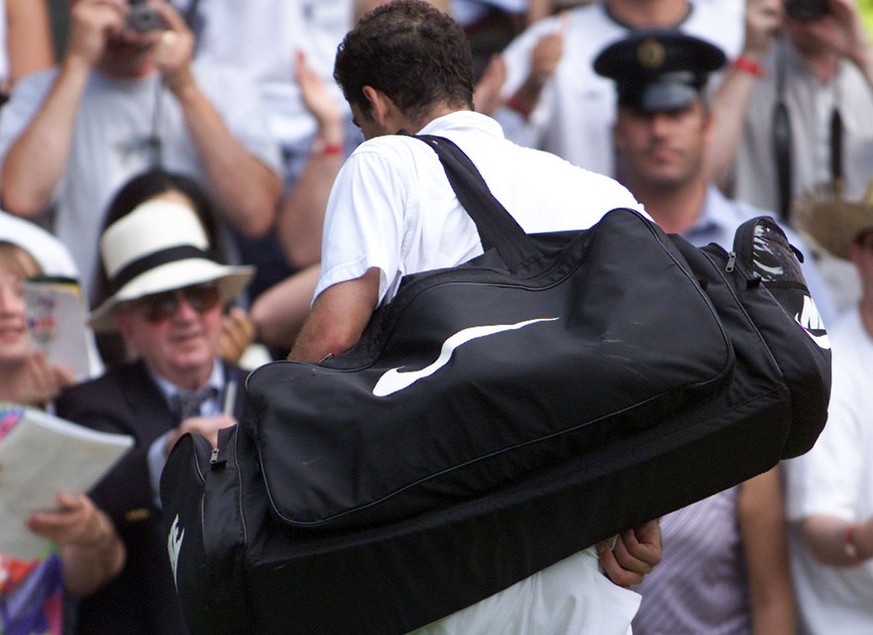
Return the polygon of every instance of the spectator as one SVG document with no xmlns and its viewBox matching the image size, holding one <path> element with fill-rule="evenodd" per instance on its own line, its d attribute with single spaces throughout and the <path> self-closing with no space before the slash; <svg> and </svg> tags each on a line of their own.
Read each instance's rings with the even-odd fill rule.
<svg viewBox="0 0 873 635">
<path fill-rule="evenodd" d="M 868 116 L 873 106 L 873 53 L 854 0 L 827 0 L 828 13 L 818 19 L 802 20 L 791 17 L 791 11 L 781 12 L 775 0 L 748 0 L 759 4 L 768 17 L 747 26 L 746 48 L 720 88 L 713 105 L 717 118 L 717 146 L 723 153 L 713 161 L 713 173 L 723 177 L 735 198 L 789 218 L 792 200 L 822 182 L 840 185 L 849 197 L 860 197 L 873 170 L 873 120 Z M 785 124 L 789 126 L 784 142 L 776 143 L 776 111 L 778 103 L 784 104 Z"/>
<path fill-rule="evenodd" d="M 703 162 L 713 123 L 703 95 L 709 74 L 719 69 L 726 60 L 721 50 L 707 42 L 672 31 L 652 31 L 635 34 L 606 48 L 593 63 L 597 72 L 615 81 L 618 105 L 614 132 L 615 144 L 627 186 L 665 231 L 678 233 L 700 247 L 713 241 L 731 250 L 735 230 L 743 221 L 760 214 L 748 207 L 726 200 L 708 180 Z M 662 521 L 665 555 L 662 563 L 638 588 L 643 600 L 633 624 L 634 633 L 645 635 L 665 633 L 760 633 L 793 635 L 795 623 L 793 595 L 788 562 L 786 528 L 778 473 L 775 469 L 665 516 Z M 805 275 L 815 274 L 806 263 Z"/>
<path fill-rule="evenodd" d="M 603 0 L 540 21 L 529 28 L 507 47 L 503 54 L 507 69 L 507 77 L 503 92 L 509 108 L 526 121 L 526 142 L 556 154 L 579 166 L 605 174 L 615 175 L 610 132 L 615 110 L 614 92 L 609 82 L 595 73 L 592 66 L 593 59 L 606 45 L 625 36 L 630 30 L 654 28 L 675 28 L 717 44 L 731 56 L 740 49 L 742 26 L 741 14 L 735 2 L 712 2 L 681 0 Z"/>
<path fill-rule="evenodd" d="M 37 260 L 42 271 L 48 276 L 69 278 L 78 281 L 81 277 L 69 251 L 64 244 L 47 231 L 33 223 L 0 210 L 0 240 L 14 242 L 27 250 Z M 85 326 L 87 332 L 86 339 L 90 377 L 96 377 L 103 372 L 103 363 L 96 344 L 92 330 L 89 326 Z"/>
<path fill-rule="evenodd" d="M 74 383 L 75 379 L 67 369 L 50 364 L 42 352 L 33 349 L 29 331 L 27 327 L 27 308 L 22 289 L 22 280 L 42 274 L 42 269 L 35 258 L 22 245 L 0 238 L 0 271 L 2 278 L 0 315 L 3 325 L 3 331 L 9 333 L 9 338 L 4 338 L 1 373 L 5 381 L 0 381 L 0 401 L 43 407 L 57 396 L 63 386 Z"/>
<path fill-rule="evenodd" d="M 604 50 L 595 61 L 595 69 L 604 76 L 615 79 L 618 105 L 613 134 L 615 148 L 623 173 L 623 182 L 644 206 L 646 210 L 665 231 L 680 234 L 698 247 L 713 242 L 728 247 L 732 245 L 735 229 L 747 219 L 772 213 L 724 197 L 709 179 L 705 166 L 705 159 L 715 119 L 699 93 L 709 73 L 721 67 L 725 61 L 723 51 L 703 41 L 670 31 L 647 31 L 629 37 Z M 802 265 L 803 274 L 825 323 L 835 316 L 828 290 L 812 258 L 806 258 Z M 671 68 L 688 62 L 678 55 L 670 57 L 671 47 L 678 47 L 677 42 L 695 42 L 692 46 L 704 51 L 710 67 L 675 79 L 667 74 Z M 789 228 L 784 228 L 792 244 L 808 254 L 807 245 Z M 653 66 L 644 67 L 636 55 L 656 61 Z"/>
<path fill-rule="evenodd" d="M 196 213 L 207 235 L 212 257 L 218 262 L 228 263 L 234 246 L 226 244 L 228 237 L 222 231 L 215 205 L 206 192 L 195 180 L 183 174 L 171 172 L 158 168 L 136 175 L 119 188 L 109 204 L 103 224 L 103 230 L 145 202 L 155 199 L 168 200 L 184 205 Z M 219 342 L 218 355 L 230 363 L 238 363 L 254 338 L 255 326 L 244 309 L 236 303 L 229 307 L 222 319 L 222 335 Z M 112 368 L 130 360 L 130 351 L 125 350 L 123 339 L 115 330 L 99 334 L 99 341 L 104 361 Z M 110 283 L 100 258 L 101 270 L 97 278 L 91 302 L 92 306 L 101 305 L 112 293 Z"/>
<path fill-rule="evenodd" d="M 271 229 L 279 196 L 278 157 L 253 88 L 243 75 L 208 65 L 190 66 L 194 38 L 175 9 L 162 0 L 149 4 L 167 28 L 139 32 L 124 24 L 131 7 L 122 0 L 73 0 L 71 7 L 71 27 L 65 56 L 56 70 L 30 75 L 19 84 L 0 121 L 0 185 L 7 210 L 20 216 L 50 220 L 53 232 L 70 248 L 88 290 L 96 270 L 97 242 L 103 211 L 114 190 L 133 174 L 153 165 L 194 175 L 219 202 L 223 218 L 242 233 L 258 237 Z M 51 218 L 43 216 L 53 206 Z"/>
<path fill-rule="evenodd" d="M 638 206 L 626 190 L 610 179 L 578 169 L 551 155 L 516 146 L 504 139 L 498 123 L 471 110 L 473 87 L 472 59 L 465 35 L 453 19 L 421 0 L 397 0 L 369 12 L 346 37 L 338 52 L 334 71 L 366 140 L 343 165 L 332 191 L 326 217 L 322 267 L 312 311 L 291 353 L 293 359 L 316 361 L 346 351 L 357 342 L 374 309 L 382 302 L 390 302 L 402 275 L 457 264 L 483 252 L 474 224 L 454 196 L 436 154 L 423 142 L 393 133 L 399 132 L 445 135 L 467 150 L 495 194 L 527 231 L 588 227 L 614 206 Z M 601 544 L 598 561 L 615 584 L 610 584 L 600 571 L 595 547 L 578 553 L 497 594 L 421 629 L 419 633 L 519 632 L 625 634 L 639 599 L 621 586 L 639 581 L 660 558 L 660 539 L 656 521 L 621 534 L 613 550 Z"/>
<path fill-rule="evenodd" d="M 713 101 L 716 123 L 710 159 L 712 173 L 735 198 L 771 210 L 790 222 L 794 203 L 828 186 L 832 196 L 860 196 L 873 169 L 873 123 L 867 115 L 873 106 L 871 49 L 854 0 L 826 0 L 829 13 L 815 20 L 799 20 L 781 10 L 782 3 L 771 0 L 749 0 L 745 50 L 726 77 Z M 857 272 L 847 261 L 824 254 L 815 254 L 836 306 L 841 311 L 857 302 L 860 287 Z M 790 1 L 786 8 L 799 3 Z"/>
<path fill-rule="evenodd" d="M 58 546 L 33 562 L 25 562 L 0 554 L 0 633 L 43 633 L 61 635 L 63 631 L 63 590 L 84 595 L 117 574 L 124 562 L 125 552 L 109 518 L 85 494 L 64 494 L 58 498 L 58 510 L 35 513 L 27 520 L 30 530 Z M 21 245 L 3 240 L 0 244 L 0 329 L 4 334 L 0 344 L 0 400 L 32 407 L 42 407 L 57 396 L 62 387 L 75 381 L 68 371 L 48 363 L 42 354 L 32 349 L 27 324 L 26 308 L 21 289 L 22 279 L 42 274 L 42 270 L 35 257 Z M 0 438 L 7 434 L 17 420 L 7 404 L 0 427 Z"/>
<path fill-rule="evenodd" d="M 869 195 L 863 202 L 823 203 L 798 220 L 819 244 L 835 257 L 851 260 L 858 271 L 862 284 L 861 300 L 828 328 L 833 353 L 832 390 L 826 427 L 810 452 L 787 463 L 787 512 L 790 523 L 791 557 L 796 588 L 802 635 L 821 635 L 835 633 L 854 635 L 869 632 L 873 619 L 873 501 L 870 484 L 873 480 L 870 457 L 873 452 L 873 426 L 870 419 L 873 406 L 870 384 L 873 373 L 873 204 Z"/>
<path fill-rule="evenodd" d="M 34 223 L 0 210 L 0 239 L 19 244 L 32 254 L 39 264 L 40 268 L 46 275 L 63 276 L 78 279 L 78 271 L 66 246 L 51 234 Z"/>
<path fill-rule="evenodd" d="M 58 415 L 96 429 L 129 434 L 135 438 L 135 447 L 91 493 L 96 504 L 111 516 L 128 551 L 128 562 L 116 579 L 79 603 L 79 633 L 169 634 L 185 632 L 166 551 L 166 537 L 161 528 L 160 513 L 152 488 L 148 462 L 150 448 L 157 448 L 156 459 L 161 461 L 184 432 L 200 433 L 215 441 L 218 429 L 233 424 L 243 401 L 234 398 L 244 376 L 238 368 L 219 362 L 215 353 L 221 330 L 222 305 L 242 290 L 252 275 L 251 268 L 220 265 L 210 257 L 207 237 L 194 211 L 172 200 L 148 200 L 107 228 L 101 239 L 101 254 L 114 292 L 93 314 L 92 323 L 96 330 L 118 328 L 128 347 L 141 358 L 108 372 L 100 378 L 65 390 L 56 402 Z"/>
</svg>

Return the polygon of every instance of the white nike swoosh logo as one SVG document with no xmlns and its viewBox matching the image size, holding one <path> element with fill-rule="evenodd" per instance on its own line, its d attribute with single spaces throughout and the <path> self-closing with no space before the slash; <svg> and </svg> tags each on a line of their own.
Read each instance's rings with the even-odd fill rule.
<svg viewBox="0 0 873 635">
<path fill-rule="evenodd" d="M 401 367 L 393 368 L 385 372 L 378 380 L 372 391 L 375 396 L 382 397 L 389 395 L 404 389 L 421 379 L 431 376 L 448 363 L 455 350 L 462 345 L 473 340 L 503 332 L 520 329 L 538 322 L 553 321 L 560 319 L 555 317 L 533 319 L 512 324 L 476 326 L 464 329 L 449 337 L 443 344 L 438 358 L 432 363 L 423 369 L 415 371 L 402 371 Z"/>
<path fill-rule="evenodd" d="M 185 533 L 185 530 L 180 528 L 179 523 L 179 515 L 177 514 L 173 522 L 168 535 L 168 551 L 174 582 L 178 589 L 177 580 L 177 574 L 178 562 Z"/>
<path fill-rule="evenodd" d="M 821 335 L 817 335 L 811 332 L 812 330 L 825 331 L 825 325 L 813 300 L 810 296 L 804 296 L 804 303 L 801 312 L 795 315 L 795 320 L 813 341 L 816 345 L 825 350 L 829 350 L 831 347 L 828 334 L 825 332 Z"/>
</svg>

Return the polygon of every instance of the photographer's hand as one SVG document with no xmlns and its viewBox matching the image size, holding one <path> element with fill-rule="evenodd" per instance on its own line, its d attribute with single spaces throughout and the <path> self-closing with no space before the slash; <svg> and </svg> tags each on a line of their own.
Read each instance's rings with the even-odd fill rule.
<svg viewBox="0 0 873 635">
<path fill-rule="evenodd" d="M 124 31 L 123 21 L 129 9 L 126 0 L 75 0 L 70 7 L 70 27 L 66 51 L 59 65 L 50 90 L 29 122 L 6 152 L 0 178 L 4 207 L 9 212 L 27 218 L 34 218 L 44 212 L 51 203 L 58 183 L 64 174 L 71 151 L 74 127 L 92 69 L 106 59 L 107 42 Z"/>
<path fill-rule="evenodd" d="M 760 63 L 771 47 L 783 23 L 784 15 L 782 3 L 778 0 L 747 0 L 746 5 L 744 42 L 741 57 L 752 59 Z"/>
<path fill-rule="evenodd" d="M 339 107 L 319 75 L 314 69 L 307 65 L 305 53 L 301 50 L 296 50 L 294 60 L 294 77 L 300 87 L 302 101 L 307 110 L 317 121 L 319 139 L 328 144 L 342 144 L 344 135 L 342 115 Z"/>
<path fill-rule="evenodd" d="M 70 15 L 70 26 L 64 62 L 64 66 L 79 63 L 89 69 L 97 64 L 102 57 L 109 37 L 122 33 L 124 26 L 124 17 L 128 9 L 127 4 L 124 0 L 80 0 L 72 4 Z"/>
<path fill-rule="evenodd" d="M 194 36 L 179 13 L 168 3 L 161 0 L 154 0 L 149 4 L 161 17 L 167 26 L 166 30 L 153 32 L 148 36 L 153 40 L 154 52 L 154 61 L 163 78 L 165 84 L 178 98 L 184 90 L 197 86 L 191 70 L 195 40 Z"/>
<path fill-rule="evenodd" d="M 192 63 L 195 39 L 179 13 L 163 0 L 150 0 L 149 4 L 159 15 L 166 25 L 166 29 L 149 34 L 153 44 L 154 63 L 161 74 L 165 85 L 175 98 L 182 111 L 184 122 L 204 171 L 210 190 L 218 204 L 219 211 L 236 230 L 247 236 L 262 237 L 273 227 L 282 185 L 279 174 L 244 146 L 240 139 L 236 138 L 215 105 L 210 100 L 196 79 Z M 237 96 L 228 96 L 232 101 Z"/>
<path fill-rule="evenodd" d="M 873 53 L 860 13 L 854 0 L 829 0 L 829 13 L 824 18 L 809 24 L 809 30 L 811 35 L 836 52 L 839 56 L 847 59 L 856 65 L 864 75 L 868 83 L 873 87 Z"/>
</svg>

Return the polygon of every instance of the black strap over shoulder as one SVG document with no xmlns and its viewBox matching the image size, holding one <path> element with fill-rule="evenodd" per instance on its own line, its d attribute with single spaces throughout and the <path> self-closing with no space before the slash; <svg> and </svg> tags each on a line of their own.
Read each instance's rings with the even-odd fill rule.
<svg viewBox="0 0 873 635">
<path fill-rule="evenodd" d="M 517 222 L 493 195 L 473 162 L 456 144 L 447 138 L 431 135 L 417 135 L 414 137 L 428 144 L 437 154 L 444 168 L 449 181 L 459 200 L 476 225 L 484 249 L 495 248 L 507 266 L 511 270 L 525 261 L 540 254 L 534 243 Z"/>
</svg>

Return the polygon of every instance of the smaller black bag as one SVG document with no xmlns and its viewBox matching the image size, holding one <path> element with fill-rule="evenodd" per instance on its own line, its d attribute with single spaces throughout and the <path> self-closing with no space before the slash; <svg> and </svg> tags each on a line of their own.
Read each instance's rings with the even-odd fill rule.
<svg viewBox="0 0 873 635">
<path fill-rule="evenodd" d="M 698 249 L 677 235 L 672 238 L 718 309 L 720 318 L 732 333 L 752 326 L 782 375 L 782 381 L 790 395 L 790 424 L 782 456 L 783 460 L 796 457 L 810 450 L 826 422 L 830 395 L 831 369 L 830 343 L 824 324 L 806 285 L 800 266 L 802 255 L 789 242 L 784 232 L 772 217 L 757 217 L 744 222 L 736 231 L 731 253 L 714 243 Z M 735 377 L 754 372 L 754 364 L 734 339 L 737 361 L 741 371 Z M 718 295 L 730 290 L 736 301 L 730 302 Z M 738 304 L 744 310 L 745 316 L 733 310 Z"/>
<path fill-rule="evenodd" d="M 247 522 L 241 507 L 241 488 L 243 476 L 235 460 L 237 427 L 219 432 L 220 461 L 207 438 L 198 435 L 184 434 L 174 448 L 161 479 L 161 495 L 164 527 L 168 537 L 168 554 L 186 624 L 191 633 L 240 633 L 253 632 L 253 611 L 245 583 L 244 565 Z M 249 468 L 256 469 L 256 463 L 248 463 Z"/>
<path fill-rule="evenodd" d="M 372 320 L 357 349 L 322 364 L 274 363 L 258 369 L 247 380 L 246 409 L 239 426 L 221 435 L 216 454 L 200 441 L 185 437 L 172 452 L 160 483 L 171 556 L 176 565 L 179 593 L 191 633 L 402 634 L 465 607 L 603 538 L 737 484 L 810 447 L 825 423 L 831 361 L 794 254 L 780 229 L 769 219 L 755 219 L 739 228 L 731 254 L 713 244 L 700 250 L 629 210 L 613 210 L 590 230 L 521 238 L 491 210 L 487 187 L 461 182 L 475 172 L 454 145 L 438 139 L 435 146 L 462 202 L 477 222 L 487 253 L 460 267 L 410 276 L 391 303 Z M 373 395 L 377 380 L 396 368 L 421 370 L 448 336 L 474 324 L 516 324 L 553 312 L 562 319 L 518 331 L 527 339 L 483 339 L 456 350 L 450 370 L 384 399 Z M 525 341 L 523 355 L 512 348 Z"/>
</svg>

